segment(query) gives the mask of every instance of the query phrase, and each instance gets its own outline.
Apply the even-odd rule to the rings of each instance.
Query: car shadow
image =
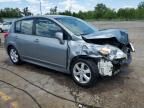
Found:
[[[121,68],[121,72],[114,76],[110,77],[100,77],[94,87],[88,88],[83,88],[75,84],[73,80],[72,79],[71,75],[69,74],[62,73],[57,71],[46,68],[32,64],[28,63],[25,63],[23,64],[17,67],[24,68],[27,69],[28,72],[35,72],[41,74],[46,75],[53,79],[56,83],[62,86],[64,86],[71,90],[78,92],[77,91],[85,92],[91,95],[109,91],[113,90],[117,88],[122,88],[125,84],[125,79],[129,79],[129,73],[130,75],[132,71],[133,73],[133,69],[132,66],[124,66]],[[5,61],[4,62],[4,63],[10,66],[15,66],[10,62],[11,61],[7,60]],[[14,67],[16,67],[18,66],[16,66]]]

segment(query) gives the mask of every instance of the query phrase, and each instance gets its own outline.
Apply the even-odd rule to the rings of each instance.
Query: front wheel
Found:
[[[15,49],[17,48],[11,47],[10,47],[8,51],[9,56],[11,61],[12,61],[12,63],[17,65],[22,63],[22,62],[19,55],[17,50]]]
[[[126,65],[130,65],[132,61],[132,56],[131,52],[128,52],[127,56]]]
[[[91,60],[79,59],[73,62],[70,70],[72,74],[72,76],[73,78],[76,83],[77,84],[83,87],[89,87],[93,86],[96,82],[98,78],[99,74],[98,75],[99,71],[98,73],[98,68],[95,62]]]

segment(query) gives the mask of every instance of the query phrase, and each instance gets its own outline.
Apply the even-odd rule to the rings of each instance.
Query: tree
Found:
[[[29,16],[33,15],[29,10],[27,6],[26,8],[24,8],[22,13],[23,13],[24,16]]]
[[[139,3],[138,8],[139,9],[144,9],[144,1],[143,1]]]
[[[126,8],[122,9],[122,8],[118,10],[117,14],[118,18],[123,19],[127,19],[125,20],[131,19],[135,19],[136,17],[136,12],[134,8]]]
[[[14,11],[16,16],[18,17],[22,17],[22,13],[20,9],[18,8],[16,8],[15,11]]]
[[[59,12],[58,14],[57,9],[58,11],[57,6],[54,7],[50,9],[50,13],[46,13],[49,14],[56,14],[67,15],[76,17],[84,19],[109,19],[107,20],[116,19],[130,20],[135,19],[144,19],[144,0],[142,3],[141,1],[136,9],[134,8],[122,8],[117,11],[106,6],[105,4],[101,3],[96,5],[94,9],[94,10],[89,11],[85,12],[81,11],[77,12],[71,12],[68,10],[67,10],[63,12]],[[29,7],[27,7],[22,10],[21,10],[18,8],[8,8],[0,9],[0,19],[5,18],[16,18],[24,16],[28,16],[33,15],[28,8]]]
[[[59,12],[60,15],[63,15],[72,16],[72,13],[70,11],[66,10],[65,12]],[[75,13],[74,13],[75,15],[77,14]]]
[[[85,12],[84,15],[84,19],[94,19],[94,15],[95,15],[93,11],[87,11],[89,12]]]
[[[57,14],[57,6],[55,6],[55,7],[50,9],[50,14],[53,14],[51,15],[56,14]]]
[[[19,10],[21,9],[15,8],[3,8],[5,9],[1,9],[0,12],[0,17],[5,18],[12,18],[21,17],[22,15],[21,11]]]
[[[94,11],[95,13],[95,17],[96,19],[105,18],[103,17],[105,13],[106,13],[108,9],[105,4],[99,3],[101,4],[97,4]]]
[[[138,9],[136,11],[136,18],[139,19],[144,19],[144,1],[142,2],[140,2],[138,6]]]
[[[104,13],[103,18],[106,19],[110,19],[108,20],[115,19],[117,16],[115,10],[114,10],[108,8],[106,12]]]

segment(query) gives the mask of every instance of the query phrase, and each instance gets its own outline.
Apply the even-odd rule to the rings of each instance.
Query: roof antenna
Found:
[[[69,12],[73,11],[72,10],[72,0],[70,0]]]

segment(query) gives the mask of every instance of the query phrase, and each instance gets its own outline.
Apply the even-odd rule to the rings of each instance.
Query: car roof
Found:
[[[39,17],[44,18],[52,18],[53,19],[58,18],[71,17],[73,16],[60,15],[44,15],[42,16],[29,16],[23,17],[19,19],[18,19],[15,21],[19,20],[32,18],[41,18]]]

